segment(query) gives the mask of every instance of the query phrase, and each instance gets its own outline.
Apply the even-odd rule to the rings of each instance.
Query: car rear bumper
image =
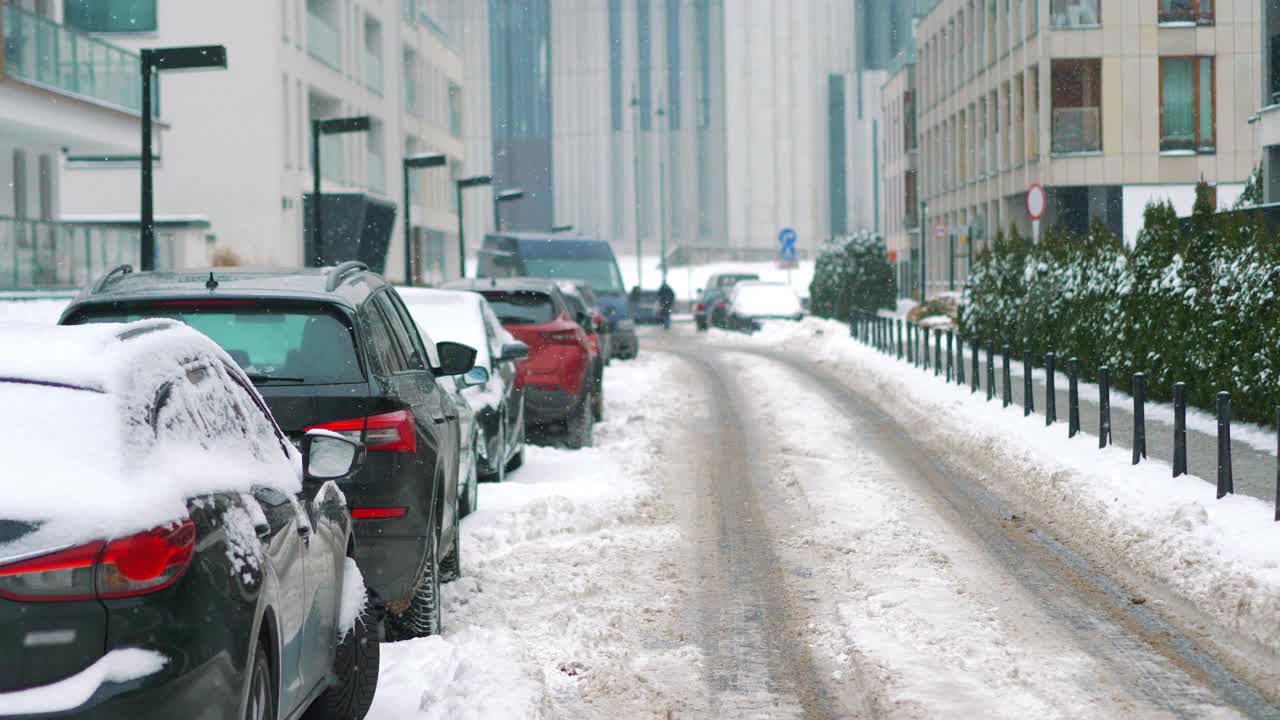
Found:
[[[124,682],[102,682],[88,699],[75,707],[54,711],[15,715],[5,714],[4,718],[92,718],[96,720],[136,720],[142,718],[182,718],[186,720],[235,720],[241,717],[240,706],[244,689],[244,674],[235,670],[223,652],[198,665],[179,671],[171,670],[177,659],[169,658],[169,665],[153,675]],[[63,695],[58,683],[8,694],[5,701],[16,702],[21,697],[38,701],[38,693]]]
[[[525,389],[525,411],[527,421],[533,423],[561,422],[567,420],[582,400],[579,396],[558,390],[540,389],[529,387]]]

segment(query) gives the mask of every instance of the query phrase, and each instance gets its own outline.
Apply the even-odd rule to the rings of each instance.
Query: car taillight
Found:
[[[359,520],[396,518],[405,516],[407,513],[407,507],[366,507],[362,508],[351,508],[351,518]]]
[[[416,433],[414,417],[409,409],[361,418],[348,419],[307,427],[306,430],[321,429],[336,432],[356,442],[363,442],[369,452],[385,452],[416,453]]]
[[[577,345],[580,343],[579,336],[579,331],[575,329],[566,330],[552,331],[544,333],[544,339],[548,344]]]
[[[188,518],[178,522],[107,542],[98,541],[24,560],[0,567],[0,597],[23,601],[44,602],[121,598],[150,593],[172,586],[186,570],[194,553],[196,533],[194,523]]]
[[[695,311],[697,312],[701,312],[705,311],[705,305],[700,302],[696,304]]]

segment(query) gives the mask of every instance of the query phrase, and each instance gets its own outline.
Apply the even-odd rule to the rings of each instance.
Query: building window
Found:
[[[1101,116],[1102,89],[1101,60],[1097,58],[1053,60],[1051,65],[1052,111],[1052,152],[1056,154],[1087,152],[1098,152],[1102,151]]]
[[[1159,0],[1159,23],[1194,23],[1202,25],[1212,25],[1214,21],[1214,5],[1213,0]]]
[[[85,32],[103,33],[154,32],[157,28],[156,0],[64,0],[64,24]]]
[[[1101,25],[1100,0],[1052,0],[1050,9],[1052,27],[1059,28],[1095,27]]]
[[[1213,152],[1215,148],[1215,70],[1213,57],[1192,57],[1188,58],[1160,58],[1161,85],[1161,151]]]

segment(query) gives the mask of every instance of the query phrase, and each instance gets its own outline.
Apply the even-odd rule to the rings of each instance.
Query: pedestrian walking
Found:
[[[675,301],[675,292],[665,281],[658,291],[658,300],[660,319],[663,326],[664,330],[670,330],[671,326],[671,317],[673,308]]]

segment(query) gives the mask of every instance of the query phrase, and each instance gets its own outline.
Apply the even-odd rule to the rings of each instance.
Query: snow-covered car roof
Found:
[[[127,324],[102,324],[66,327],[0,324],[0,405],[6,408],[0,419],[0,520],[39,525],[40,530],[18,542],[47,546],[143,531],[187,515],[187,499],[210,493],[250,491],[254,486],[268,486],[292,493],[301,489],[300,458],[288,442],[281,443],[258,395],[233,362],[216,344],[195,330],[172,320],[149,320]],[[12,552],[0,536],[0,555]]]
[[[470,291],[427,289],[404,289],[399,291],[416,323],[436,342],[447,341],[461,343],[477,350],[477,365],[487,367],[490,361],[488,344],[484,326],[483,307],[487,302],[482,295]]]

